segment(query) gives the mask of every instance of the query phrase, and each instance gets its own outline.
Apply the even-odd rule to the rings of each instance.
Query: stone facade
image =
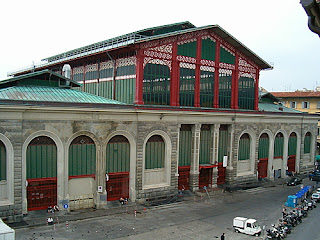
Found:
[[[309,154],[303,154],[303,148],[304,144],[303,137],[306,132],[311,132],[313,144],[316,140],[317,118],[313,116],[285,115],[275,117],[272,113],[266,113],[262,116],[249,113],[244,114],[222,113],[162,111],[131,109],[98,109],[94,108],[82,109],[66,109],[62,107],[35,107],[35,109],[28,109],[24,107],[15,110],[2,106],[2,116],[0,132],[3,141],[8,150],[12,149],[13,153],[7,160],[13,162],[13,167],[9,171],[7,183],[8,189],[6,200],[0,201],[0,217],[6,218],[9,222],[20,221],[23,215],[28,213],[26,195],[26,149],[31,140],[39,136],[47,136],[53,139],[57,146],[58,198],[58,204],[67,204],[69,200],[68,171],[68,149],[73,139],[80,135],[86,135],[92,138],[96,146],[97,151],[95,184],[93,188],[95,207],[101,208],[107,205],[105,184],[106,154],[106,145],[111,138],[116,135],[122,135],[128,138],[131,150],[130,165],[130,197],[132,201],[141,202],[154,201],[173,196],[177,191],[178,184],[179,132],[181,124],[191,124],[193,128],[193,159],[190,172],[190,189],[196,192],[199,188],[199,165],[200,129],[202,124],[211,124],[213,143],[211,150],[213,163],[216,162],[218,141],[218,129],[221,124],[228,125],[229,136],[228,165],[226,169],[226,185],[237,185],[246,184],[257,181],[258,147],[259,136],[264,132],[270,135],[272,145],[275,134],[280,131],[283,133],[286,142],[291,132],[296,132],[298,139],[297,172],[304,173],[308,171],[313,167],[314,157],[314,150]],[[165,140],[167,152],[165,175],[163,183],[151,184],[145,182],[144,153],[146,140],[154,134],[160,134]],[[248,133],[252,138],[253,145],[252,169],[244,175],[237,172],[238,162],[238,149],[239,139],[243,133]],[[212,187],[217,186],[217,168],[214,167],[212,177]],[[273,179],[272,168],[272,148],[271,147],[268,178]],[[102,186],[102,192],[97,191],[98,186]],[[284,160],[286,155],[284,150]]]

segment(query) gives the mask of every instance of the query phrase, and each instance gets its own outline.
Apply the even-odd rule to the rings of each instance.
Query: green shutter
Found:
[[[91,72],[86,72],[85,76],[85,80],[89,80],[98,79],[98,71],[89,71]]]
[[[241,77],[239,78],[238,95],[238,103],[239,109],[248,109],[253,110],[254,108],[254,93],[255,89],[254,79],[246,77]]]
[[[246,133],[242,135],[239,141],[238,154],[238,159],[239,161],[244,160],[249,160],[250,158],[250,136]]]
[[[98,95],[98,83],[85,83],[85,87],[83,88],[85,88],[85,92],[95,95]]]
[[[304,152],[305,154],[309,154],[311,151],[311,133],[309,132],[307,133],[306,133],[304,141]]]
[[[214,76],[214,72],[205,71],[201,71],[200,82],[200,103],[201,107],[206,107],[211,108],[213,107],[214,97],[214,80],[215,82]]]
[[[228,136],[228,130],[227,125],[221,125],[219,131],[219,137],[218,154],[218,162],[221,163],[223,162],[223,157],[226,156],[227,156],[228,152],[229,139]]]
[[[179,90],[180,88],[179,98],[180,106],[187,106],[194,107],[194,100],[195,80],[195,69],[184,68],[180,68],[180,85]]]
[[[231,108],[231,93],[232,75],[230,74],[219,74],[219,107],[222,108]]]
[[[89,137],[82,135],[73,140],[69,148],[69,176],[73,176],[90,175],[95,174],[96,168],[96,147],[92,139]]]
[[[275,139],[274,148],[274,158],[281,158],[283,157],[283,153],[284,139],[282,134],[280,133],[278,133]]]
[[[191,125],[181,125],[180,133],[179,138],[179,166],[190,166],[192,157],[192,136]]]
[[[99,82],[99,96],[107,98],[112,99],[112,95],[113,95],[112,93],[113,89],[112,84],[113,86],[113,81],[109,80],[111,81],[107,81]]]
[[[259,139],[258,155],[258,159],[262,159],[270,157],[269,156],[269,143],[270,143],[268,135],[265,132],[264,135],[263,133]]]
[[[188,56],[186,57],[191,57],[195,58],[196,56],[197,42],[195,41],[193,42],[191,42],[183,44],[178,45],[178,48],[177,55]]]
[[[116,88],[115,96],[115,100],[129,104],[133,104],[134,103],[135,93],[135,85],[136,79],[134,78],[130,79],[116,80],[115,83],[116,85],[115,90]]]
[[[154,64],[148,63],[144,69],[143,92],[143,100],[145,104],[160,105],[170,105],[170,70],[168,66],[164,65]]]
[[[210,128],[210,125],[202,125],[200,135],[200,144],[199,159],[199,163],[202,164],[207,164],[211,163],[211,155],[210,153],[213,146]]]
[[[106,172],[108,173],[123,172],[129,172],[130,170],[130,145],[128,140],[124,136],[118,135],[119,136],[115,136],[108,142],[106,150]]]
[[[0,181],[2,180],[6,180],[6,161],[7,163],[6,154],[6,149],[3,143],[0,140]]]
[[[297,149],[297,137],[295,133],[291,134],[290,134],[288,142],[288,154],[289,156],[294,155],[296,155]]]
[[[145,155],[145,169],[149,169],[164,168],[165,152],[165,144],[161,136],[157,135],[155,135],[150,138],[146,144]]]
[[[52,139],[42,136],[44,137],[38,137],[31,141],[27,149],[27,154],[26,152],[27,158],[26,160],[27,164],[27,179],[40,178],[49,178],[57,176],[57,149],[55,144]]]
[[[215,53],[216,43],[210,39],[209,38],[207,39],[202,39],[201,55],[201,59],[209,60],[214,61],[215,61]]]

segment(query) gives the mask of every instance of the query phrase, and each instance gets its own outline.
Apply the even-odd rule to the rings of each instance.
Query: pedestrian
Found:
[[[221,236],[221,240],[225,240],[225,234],[224,232]]]

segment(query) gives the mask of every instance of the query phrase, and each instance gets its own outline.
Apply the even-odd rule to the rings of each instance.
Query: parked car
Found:
[[[287,182],[287,186],[294,186],[302,183],[302,179],[299,177],[293,177]]]
[[[319,181],[320,179],[320,170],[315,170],[309,173],[309,179],[313,181]]]
[[[311,198],[317,202],[319,202],[320,200],[320,193],[313,193],[311,197]]]

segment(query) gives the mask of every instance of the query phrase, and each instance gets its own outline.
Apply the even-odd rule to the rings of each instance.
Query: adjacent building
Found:
[[[263,178],[285,178],[288,172],[305,173],[314,167],[318,116],[307,114],[281,105],[275,96],[269,93],[259,94],[259,72],[272,67],[217,24],[197,28],[188,21],[139,31],[46,58],[41,64],[9,73],[13,77],[0,83],[0,157],[0,217],[6,217],[10,221],[20,221],[23,214],[55,204],[70,206],[71,210],[91,207],[102,208],[121,197],[128,197],[131,201],[140,203],[162,199],[172,196],[181,188],[195,192],[204,187],[211,188],[252,184]]]
[[[272,94],[278,98],[281,101],[283,105],[289,108],[295,109],[302,112],[306,112],[312,114],[319,114],[320,110],[320,91],[302,90],[304,91],[286,92],[272,92]],[[319,154],[320,140],[320,121],[318,121],[317,142],[317,154]]]

